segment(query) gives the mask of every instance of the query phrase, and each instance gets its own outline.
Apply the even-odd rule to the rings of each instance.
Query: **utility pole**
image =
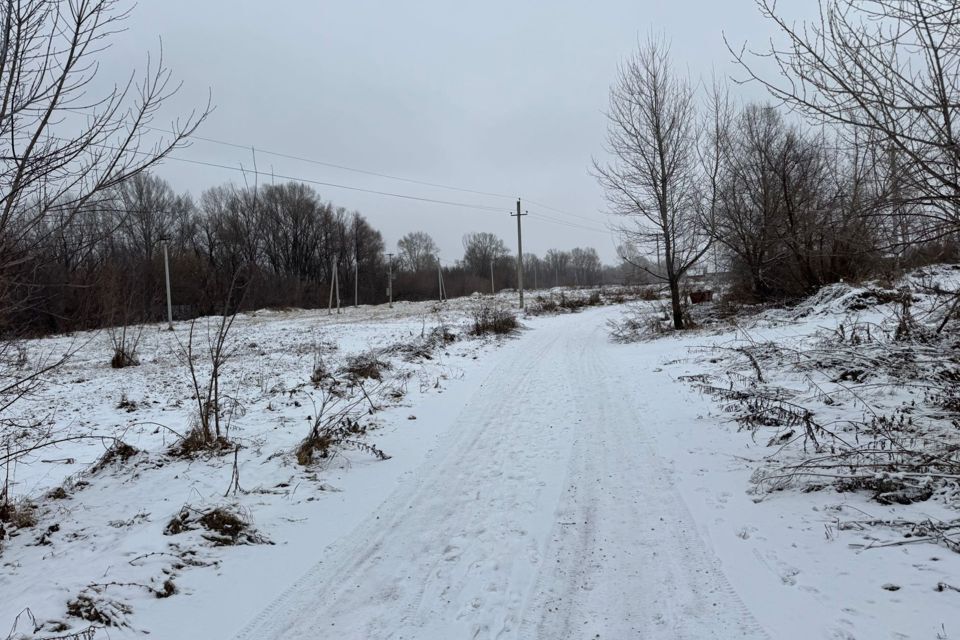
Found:
[[[337,256],[334,256],[333,263],[333,267],[329,300],[328,305],[328,314],[332,314],[332,310],[334,295],[336,295],[337,313],[341,314],[341,306],[338,275],[337,262]]]
[[[393,308],[393,295],[392,284],[393,280],[392,271],[392,259],[394,255],[393,253],[388,253],[388,286],[387,290],[389,299],[389,308]]]
[[[355,256],[354,265],[354,307],[358,307],[358,261]]]
[[[337,310],[337,314],[341,314],[341,302],[339,286],[339,275],[337,267],[337,261],[335,258],[334,267],[334,280],[336,295]]]
[[[518,247],[517,262],[517,270],[519,297],[519,308],[523,310],[524,306],[523,271],[522,233],[521,222],[521,217],[528,214],[521,212],[521,201],[518,197],[516,208],[516,214],[510,214],[517,218]]]
[[[444,293],[444,289],[442,272],[442,268],[439,256],[437,256],[438,278],[438,291],[439,301],[443,302],[445,297]]]
[[[164,255],[164,263],[166,287],[167,313],[168,319],[168,330],[173,331],[172,316],[172,304],[170,278],[168,250],[168,242],[166,238],[162,238],[162,242]]]
[[[491,258],[490,265],[491,290],[492,295],[495,295],[494,272],[494,260]]]

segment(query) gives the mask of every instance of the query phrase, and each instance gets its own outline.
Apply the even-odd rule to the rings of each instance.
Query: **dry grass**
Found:
[[[219,506],[204,511],[185,505],[168,523],[164,530],[164,535],[177,535],[185,532],[203,529],[202,537],[217,546],[226,546],[260,544],[272,544],[256,531],[247,516],[226,506]]]
[[[90,473],[96,473],[116,463],[123,463],[139,453],[138,449],[120,440],[116,440],[90,469]]]
[[[491,333],[501,335],[512,333],[520,327],[515,315],[498,301],[483,300],[473,309],[473,326],[470,332],[474,335],[483,335]]]
[[[345,365],[342,370],[350,380],[355,382],[360,380],[369,379],[379,381],[383,379],[383,372],[392,368],[390,362],[381,358],[380,354],[371,351],[366,353],[356,355],[348,358]]]
[[[195,424],[191,429],[170,448],[168,453],[174,457],[189,458],[206,455],[220,455],[234,450],[234,444],[225,437],[208,436],[199,425]]]
[[[25,499],[17,499],[0,505],[0,522],[6,523],[18,529],[22,529],[31,528],[37,525],[38,521],[37,513],[38,509],[37,505],[30,501]]]

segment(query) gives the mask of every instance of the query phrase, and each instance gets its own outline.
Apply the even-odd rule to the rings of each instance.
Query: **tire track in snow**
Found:
[[[425,592],[435,596],[452,587],[461,597],[468,586],[471,598],[478,598],[490,585],[468,585],[472,572],[503,573],[496,560],[505,523],[491,516],[492,511],[507,516],[520,505],[513,487],[526,486],[528,494],[541,490],[522,469],[530,467],[541,436],[536,428],[518,428],[514,415],[520,410],[533,411],[539,401],[531,396],[544,390],[534,387],[518,394],[517,381],[532,377],[548,358],[561,334],[534,331],[504,348],[517,348],[509,361],[492,373],[454,421],[448,434],[439,442],[419,472],[405,482],[348,539],[339,541],[321,552],[326,556],[261,612],[235,638],[240,639],[320,637],[325,623],[332,637],[417,638],[415,629],[438,622],[437,612],[456,619],[484,618],[491,609],[464,596],[437,611],[436,602],[421,606]],[[468,621],[464,630],[477,635],[492,623]],[[569,453],[562,450],[562,439],[551,446],[564,461]],[[445,552],[458,542],[463,545],[457,558]],[[469,547],[480,541],[484,545],[468,556]],[[491,521],[501,529],[488,533]],[[493,495],[484,505],[484,494]],[[367,621],[358,629],[357,620]]]
[[[520,638],[642,638],[647,639],[768,638],[731,586],[697,531],[686,504],[672,486],[648,439],[644,422],[658,417],[649,413],[639,417],[624,398],[624,390],[635,379],[610,373],[601,358],[605,336],[583,341],[578,369],[570,373],[578,379],[595,381],[578,398],[581,414],[593,416],[573,447],[583,455],[572,459],[564,496],[557,510],[557,523],[551,535],[551,546],[534,590]],[[633,393],[657,393],[656,389],[629,390]]]
[[[601,314],[589,313],[558,318],[504,347],[514,351],[478,388],[417,472],[405,478],[380,508],[350,535],[319,551],[323,557],[237,634],[237,640],[345,638],[393,639],[474,638],[566,640],[580,638],[765,638],[726,580],[645,437],[644,426],[622,394],[651,391],[629,389],[630,372],[608,372],[598,353],[609,347]]]

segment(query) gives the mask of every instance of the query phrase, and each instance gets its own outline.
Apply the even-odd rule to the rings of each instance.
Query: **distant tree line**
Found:
[[[414,300],[437,297],[441,274],[448,296],[468,295],[475,292],[487,293],[504,289],[514,289],[517,285],[517,271],[516,256],[511,254],[502,240],[494,234],[483,232],[466,233],[463,238],[463,256],[450,264],[441,264],[437,247],[432,238],[425,231],[410,232],[398,241],[395,283],[395,293],[402,298]],[[639,282],[650,281],[644,274],[636,274],[632,266],[626,263],[613,267],[603,265],[596,250],[590,247],[576,247],[568,251],[551,249],[542,257],[532,253],[524,253],[524,286],[528,289],[544,289],[559,286],[595,286],[605,284]]]
[[[80,207],[68,217],[47,216],[22,238],[6,233],[5,246],[17,248],[18,261],[7,265],[7,295],[14,311],[5,315],[6,328],[44,333],[165,318],[164,246],[168,252],[174,316],[181,319],[231,310],[271,307],[326,307],[336,273],[342,305],[384,303],[392,270],[394,299],[422,300],[438,297],[441,272],[448,297],[516,287],[516,260],[499,237],[490,233],[467,233],[463,239],[463,255],[450,264],[439,265],[437,243],[425,232],[411,232],[398,241],[391,270],[383,236],[360,214],[323,200],[313,188],[296,182],[242,187],[227,185],[207,189],[196,202],[189,194],[177,194],[165,180],[143,170],[102,192],[94,204]],[[528,254],[525,266],[527,286],[600,285],[604,271],[594,248],[575,248],[569,252],[551,250],[542,258]],[[35,215],[28,204],[14,211],[12,226]],[[623,279],[617,271],[607,272],[607,279]]]

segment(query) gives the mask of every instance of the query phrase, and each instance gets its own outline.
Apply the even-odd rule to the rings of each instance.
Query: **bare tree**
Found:
[[[566,283],[567,271],[570,265],[571,257],[568,252],[554,249],[549,249],[545,256],[545,261],[549,274],[548,281],[552,281],[555,286],[559,286],[561,282]]]
[[[598,254],[594,248],[590,247],[576,247],[570,251],[571,265],[574,271],[575,284],[580,285],[590,285],[597,284],[600,276],[602,265]]]
[[[737,275],[748,284],[754,296],[762,300],[768,295],[771,285],[767,277],[767,269],[780,258],[776,241],[778,220],[782,213],[782,193],[775,174],[775,156],[781,153],[785,127],[779,114],[770,106],[748,105],[735,120],[735,134],[731,135],[728,144],[730,149],[729,160],[723,167],[714,227],[715,236],[730,255]]]
[[[109,38],[121,30],[130,10],[120,10],[118,0],[6,0],[0,7],[0,137],[6,150],[0,154],[0,232],[5,255],[0,258],[0,267],[8,267],[25,248],[22,243],[54,212],[67,221],[85,211],[108,205],[109,190],[155,164],[184,141],[207,116],[207,109],[174,123],[170,134],[149,145],[147,133],[164,102],[178,89],[161,59],[148,61],[146,71],[139,80],[133,74],[126,83],[98,97],[91,95],[99,55],[106,49]]]
[[[523,257],[524,275],[524,282],[530,284],[531,290],[539,289],[546,281],[547,272],[545,262],[540,257],[533,253],[525,253]]]
[[[421,231],[406,233],[397,243],[398,255],[401,270],[416,272],[436,268],[436,257],[439,251],[437,245],[428,233]]]
[[[96,96],[94,81],[98,73],[98,59],[130,13],[115,0],[4,0],[0,6],[0,230],[0,327],[11,328],[10,318],[30,310],[35,300],[28,286],[32,274],[42,269],[57,253],[37,250],[58,237],[74,241],[82,236],[84,245],[98,236],[84,216],[94,216],[110,206],[114,187],[154,165],[183,142],[207,116],[208,108],[173,123],[167,137],[147,135],[161,107],[177,89],[161,59],[148,59],[145,73],[139,79],[134,74],[117,88]],[[34,450],[58,439],[32,423],[26,432],[12,414],[12,405],[36,387],[52,369],[63,364],[64,358],[42,360],[34,367],[21,368],[0,357],[0,446],[15,453],[0,459],[0,473],[7,472],[17,450]],[[6,330],[0,341],[0,355],[9,352],[14,337]]]
[[[671,68],[669,45],[652,36],[620,68],[618,81],[610,91],[607,139],[608,151],[614,158],[608,163],[594,162],[595,172],[605,192],[612,211],[628,220],[619,228],[627,241],[647,248],[662,247],[664,262],[663,275],[657,272],[650,273],[666,280],[671,292],[673,324],[676,329],[684,329],[680,289],[681,278],[708,250],[710,241],[703,227],[700,212],[698,145],[699,137],[694,91],[687,79],[676,75]]]
[[[875,264],[876,246],[871,225],[867,224],[884,197],[874,179],[875,173],[869,147],[854,140],[852,144],[787,122],[773,106],[750,104],[736,118],[728,138],[728,153],[719,175],[714,233],[718,245],[722,245],[742,292],[758,300],[806,295],[823,285],[844,278],[861,276]]]
[[[476,276],[485,277],[489,272],[490,266],[510,254],[509,253],[502,239],[491,233],[485,232],[473,232],[463,235],[464,256],[462,261],[465,268]]]
[[[957,232],[960,222],[960,5],[952,0],[818,0],[819,16],[815,21],[796,24],[781,15],[775,0],[756,0],[761,14],[776,26],[786,42],[757,52],[729,47],[750,79],[763,84],[772,96],[793,106],[819,122],[823,121],[861,130],[887,149],[897,164],[900,177],[894,193],[901,198],[900,206],[920,205],[913,213],[934,223],[920,226],[927,234],[920,241]],[[765,77],[753,64],[761,57],[772,59],[779,66],[779,77]]]
[[[730,161],[730,141],[735,110],[730,95],[728,85],[714,75],[711,87],[708,95],[705,112],[705,125],[699,149],[700,162],[704,176],[702,197],[699,199],[700,205],[701,224],[713,238],[717,239],[716,230],[718,211],[720,203],[720,182],[725,166]],[[719,270],[718,248],[714,242],[712,249],[714,272]]]
[[[198,450],[223,448],[228,445],[228,428],[232,411],[224,405],[225,394],[221,388],[220,381],[225,365],[233,354],[228,337],[236,316],[236,311],[228,311],[229,300],[222,316],[207,323],[207,347],[205,352],[195,344],[195,334],[196,320],[191,322],[186,345],[180,343],[181,355],[188,369],[197,409],[197,423],[183,438],[180,446],[183,453],[191,453]]]

